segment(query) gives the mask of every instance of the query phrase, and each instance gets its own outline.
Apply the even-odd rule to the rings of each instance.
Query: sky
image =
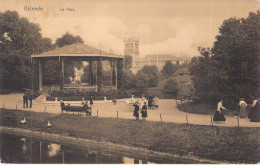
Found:
[[[83,39],[85,44],[98,48],[101,46],[102,50],[113,51],[119,54],[123,54],[124,48],[124,38],[134,37],[139,39],[140,55],[142,57],[149,54],[172,54],[176,56],[198,56],[197,47],[212,47],[219,28],[224,20],[233,17],[242,18],[246,18],[250,12],[255,12],[260,9],[260,0],[54,0],[0,0],[0,11],[3,12],[7,10],[17,11],[20,16],[40,25],[43,37],[51,38],[52,42],[55,43],[56,39],[60,37],[67,32],[74,35],[78,35]],[[44,11],[26,11],[25,7],[42,7]],[[75,11],[66,11],[67,8],[73,8]]]

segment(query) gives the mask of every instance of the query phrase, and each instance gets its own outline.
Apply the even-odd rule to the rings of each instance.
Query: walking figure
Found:
[[[253,101],[252,108],[251,117],[250,122],[260,122],[260,98],[256,99]]]
[[[151,95],[151,93],[148,98],[148,109],[151,109],[153,105],[152,106],[153,99]]]
[[[91,95],[90,100],[90,104],[92,107],[93,103],[93,99]]]
[[[148,117],[147,114],[147,109],[146,102],[144,102],[144,106],[143,104],[141,111],[142,115],[142,120],[146,120],[146,117]]]
[[[135,102],[133,106],[134,106],[134,111],[133,116],[135,116],[137,121],[138,119],[139,121],[139,107],[138,102]]]
[[[228,110],[221,104],[223,104],[223,100],[222,100],[218,103],[217,108],[217,110],[213,118],[213,121],[220,121],[225,122],[226,120],[226,119],[224,115],[223,110]]]
[[[246,110],[247,106],[247,105],[244,99],[242,97],[239,102],[240,112],[239,113],[239,117],[244,118],[247,116],[247,108]]]
[[[25,105],[27,109],[28,107],[28,97],[26,92],[23,96],[23,108],[25,108]]]

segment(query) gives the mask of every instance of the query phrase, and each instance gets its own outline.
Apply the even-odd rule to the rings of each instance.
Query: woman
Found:
[[[240,109],[239,116],[239,117],[243,118],[247,117],[247,108],[246,110],[247,106],[247,105],[244,99],[242,97],[239,102]]]
[[[217,108],[217,110],[213,118],[213,121],[221,121],[225,122],[226,120],[225,116],[224,118],[223,110],[227,110],[223,105],[223,100],[222,100],[218,103]]]
[[[256,100],[254,100],[252,107],[251,117],[250,122],[260,122],[260,99]]]
[[[134,106],[134,111],[133,116],[135,116],[137,121],[138,119],[139,121],[139,106],[137,101],[133,106]]]
[[[151,95],[151,93],[148,98],[148,108],[151,109],[152,107],[152,103],[153,99]]]
[[[90,100],[90,104],[92,107],[93,103],[93,99],[91,95]]]
[[[144,102],[144,106],[143,104],[141,112],[142,114],[142,120],[146,120],[146,117],[148,117],[147,114],[147,109],[146,102]]]
[[[154,108],[158,109],[159,108],[158,103],[159,98],[156,96],[155,97],[153,100],[153,102]]]

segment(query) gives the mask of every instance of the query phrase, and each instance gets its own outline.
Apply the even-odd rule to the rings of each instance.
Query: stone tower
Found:
[[[135,37],[132,38],[128,38],[126,39],[125,37],[124,42],[125,43],[124,50],[124,55],[128,55],[132,56],[133,60],[134,62],[134,60],[139,58],[139,41],[138,37],[136,40]]]

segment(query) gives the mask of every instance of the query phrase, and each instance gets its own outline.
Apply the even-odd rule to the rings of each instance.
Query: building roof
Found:
[[[115,58],[120,59],[125,58],[121,55],[117,55],[113,53],[109,53],[105,51],[101,51],[101,50],[81,43],[73,43],[75,44],[68,45],[61,47],[57,48],[53,50],[48,51],[41,54],[33,55],[31,55],[32,58],[36,58],[61,57],[67,57],[67,58],[71,57],[75,58],[80,57],[85,57],[92,58],[96,57]]]

